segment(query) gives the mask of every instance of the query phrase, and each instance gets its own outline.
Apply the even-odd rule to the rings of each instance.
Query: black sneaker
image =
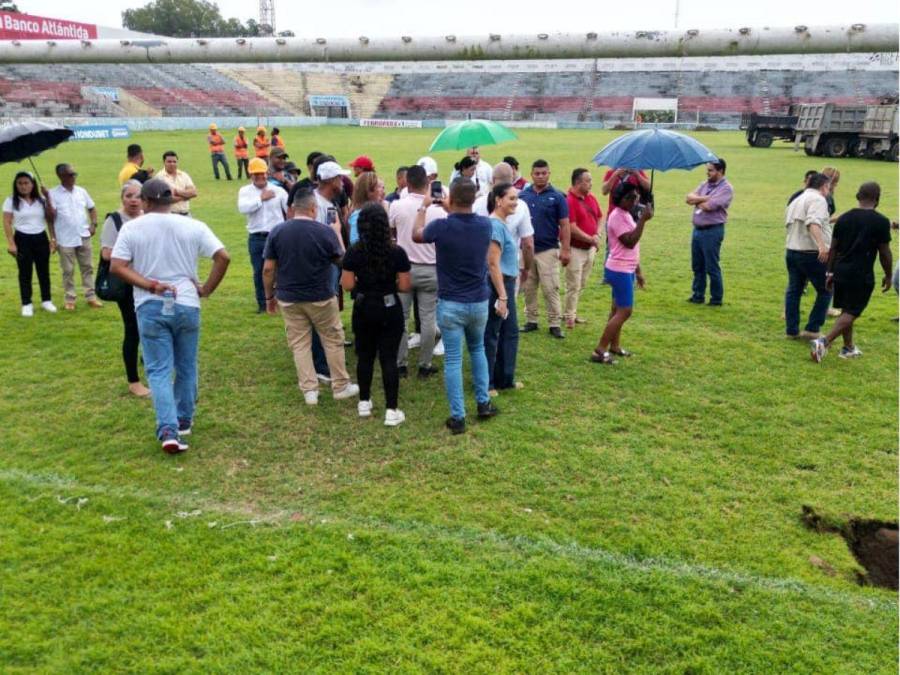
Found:
[[[549,332],[551,336],[557,339],[564,339],[565,335],[562,332],[560,327],[550,327]]]
[[[708,303],[709,306],[722,306],[722,304],[723,304],[721,300],[717,301],[711,300]]]
[[[694,304],[704,304],[704,300],[701,298],[697,298],[693,296],[689,298],[688,297],[687,302]]]
[[[538,330],[538,323],[527,322],[519,331],[523,333],[533,332]]]
[[[188,450],[189,446],[176,435],[169,435],[161,440],[161,447],[164,452],[171,455],[179,454]]]
[[[466,425],[465,424],[465,418],[461,418],[449,417],[445,422],[445,426],[449,429],[452,434],[455,435],[461,434],[465,432]]]
[[[438,373],[439,369],[432,365],[427,366],[420,366],[418,370],[418,379],[426,379]]]
[[[404,378],[408,377],[408,367],[406,366],[399,366],[398,369],[398,373],[399,377]]]
[[[477,415],[479,419],[487,419],[496,416],[501,411],[490,401],[477,404]]]

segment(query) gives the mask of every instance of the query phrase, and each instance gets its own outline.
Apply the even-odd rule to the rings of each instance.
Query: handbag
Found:
[[[128,284],[116,276],[110,273],[110,261],[104,260],[101,254],[98,264],[95,282],[95,292],[102,300],[119,302],[118,301],[126,299],[128,294]],[[117,212],[112,212],[106,216],[112,218],[118,234],[123,224],[121,214]]]

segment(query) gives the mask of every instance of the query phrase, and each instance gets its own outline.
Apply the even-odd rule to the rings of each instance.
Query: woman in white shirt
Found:
[[[141,383],[138,370],[138,355],[140,340],[133,295],[133,286],[125,285],[126,292],[117,302],[121,314],[124,327],[124,334],[122,346],[122,355],[125,367],[129,390],[134,396],[145,397],[150,395],[150,390]],[[121,207],[117,212],[109,214],[104,223],[100,238],[102,259],[109,262],[119,231],[124,223],[142,215],[141,183],[136,180],[129,180],[121,188]]]
[[[32,302],[32,278],[33,270],[37,272],[41,295],[41,307],[52,314],[58,310],[52,302],[49,269],[49,257],[56,249],[55,235],[47,214],[47,203],[39,192],[35,179],[27,172],[20,172],[15,175],[11,197],[6,198],[3,205],[3,221],[8,253],[16,259],[17,264],[23,317],[32,317],[34,310]]]

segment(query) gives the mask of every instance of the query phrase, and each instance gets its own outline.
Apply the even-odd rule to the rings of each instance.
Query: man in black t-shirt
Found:
[[[888,291],[891,287],[892,254],[890,248],[890,220],[875,210],[879,202],[881,190],[877,182],[867,182],[860,186],[856,196],[859,206],[845,213],[838,219],[833,231],[826,272],[826,287],[834,292],[834,304],[842,310],[831,331],[825,336],[811,341],[811,355],[814,361],[821,362],[833,341],[842,334],[844,344],[839,356],[846,359],[859,357],[863,354],[855,345],[853,339],[853,324],[867,306],[875,285],[873,266],[877,253],[883,270],[882,291]]]

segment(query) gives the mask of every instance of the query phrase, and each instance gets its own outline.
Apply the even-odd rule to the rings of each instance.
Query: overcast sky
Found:
[[[482,0],[455,0],[451,2],[411,2],[407,0],[339,0],[333,3],[310,0],[275,0],[277,30],[292,30],[300,37],[344,37],[373,36],[516,33],[609,31],[627,29],[671,29],[675,27],[676,0],[641,0],[636,4],[573,0],[562,5],[542,0],[514,0],[510,2],[493,2]],[[848,25],[854,23],[896,23],[900,17],[897,0],[862,0],[812,3],[799,0],[735,0],[714,3],[707,0],[680,0],[678,27],[682,29],[809,25]],[[122,9],[144,6],[149,0],[110,0],[76,3],[69,0],[21,0],[17,3],[21,11],[42,16],[79,21],[120,28]],[[258,0],[222,0],[217,3],[225,18],[236,17],[242,21],[258,17]]]

